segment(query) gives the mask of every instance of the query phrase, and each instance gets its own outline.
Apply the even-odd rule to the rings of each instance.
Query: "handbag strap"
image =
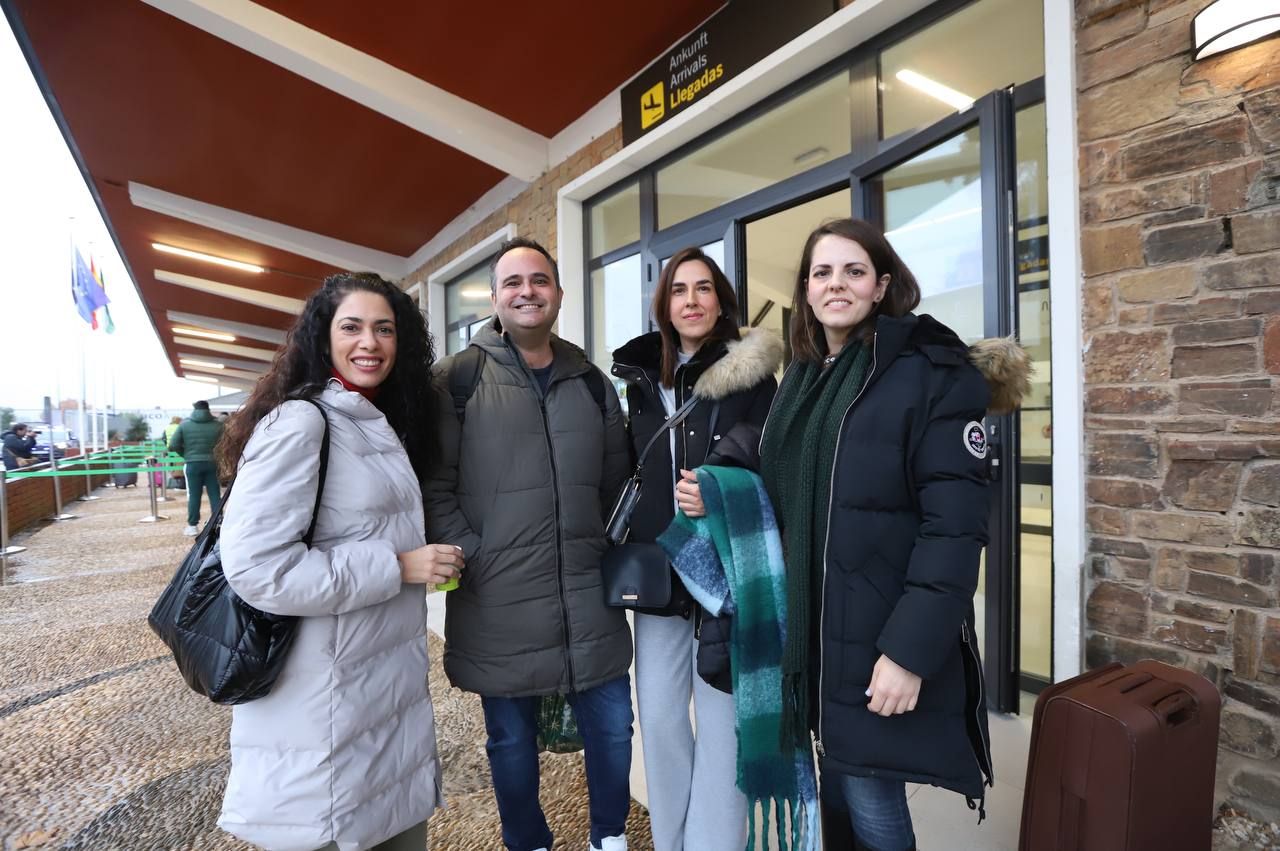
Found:
[[[314,406],[321,415],[323,423],[323,434],[319,457],[319,478],[315,500],[310,522],[302,540],[309,548],[313,539],[326,478],[330,446],[330,427],[328,419],[322,406],[314,400],[307,398],[299,398],[286,401],[302,401]],[[220,529],[222,517],[229,500],[234,483],[234,478],[222,495],[217,513],[210,519],[205,529]]]
[[[319,480],[310,523],[302,541],[309,547],[312,542],[318,518],[326,477],[330,445],[330,428],[328,419],[322,406],[312,399],[303,399],[314,406],[321,415],[324,423],[324,428],[319,457]]]
[[[651,437],[641,452],[637,461],[637,470],[642,468],[647,455],[660,436],[664,435],[668,430],[682,422],[698,401],[699,397],[695,395],[689,398],[680,408],[675,411]]]

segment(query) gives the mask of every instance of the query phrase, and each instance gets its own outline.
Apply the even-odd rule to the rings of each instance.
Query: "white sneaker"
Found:
[[[183,535],[189,537],[194,537],[198,535],[198,527],[194,525],[187,525],[183,531]]]
[[[590,851],[627,851],[627,844],[625,834],[603,838],[601,846],[589,845]]]

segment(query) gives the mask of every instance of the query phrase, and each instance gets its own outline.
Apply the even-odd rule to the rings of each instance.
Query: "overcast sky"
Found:
[[[7,22],[0,18],[0,184],[4,188],[0,200],[0,405],[21,409],[40,408],[44,397],[79,398],[83,350],[90,405],[111,405],[113,398],[118,409],[186,408],[195,400],[216,395],[216,386],[180,379],[173,373],[133,284],[126,273],[90,193],[52,117]],[[76,312],[70,289],[70,242],[73,229],[78,245],[104,269],[116,332],[92,331]]]

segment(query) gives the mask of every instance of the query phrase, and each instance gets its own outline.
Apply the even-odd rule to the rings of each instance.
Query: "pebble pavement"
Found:
[[[0,849],[146,849],[150,851],[246,849],[251,847],[220,831],[215,823],[227,774],[230,712],[187,690],[164,647],[145,625],[146,614],[192,542],[182,535],[185,495],[160,507],[170,520],[145,525],[136,521],[148,513],[146,489],[98,489],[99,501],[71,503],[76,519],[25,531],[12,541],[29,549],[10,560],[6,586],[0,588]],[[449,687],[441,669],[442,643],[430,637],[431,679],[447,807],[437,812],[429,826],[429,848],[439,851],[490,851],[503,848],[485,755],[483,720],[478,698]],[[543,756],[542,800],[559,848],[587,849],[586,781],[579,755]],[[632,851],[651,851],[646,813],[634,803],[627,831]]]
[[[99,489],[97,501],[70,504],[78,519],[25,531],[12,541],[29,549],[11,560],[6,586],[0,588],[0,850],[56,849],[237,851],[251,847],[220,831],[215,823],[228,770],[229,709],[212,704],[186,689],[163,646],[145,625],[146,614],[192,542],[181,535],[185,495],[160,507],[170,520],[146,525],[136,521],[148,513],[146,490]],[[503,848],[485,755],[483,720],[478,698],[449,687],[441,669],[442,643],[430,637],[431,679],[447,807],[437,812],[429,827],[429,848],[439,851],[492,851]],[[559,848],[587,849],[586,784],[580,755],[542,756],[542,800]],[[1214,851],[1280,848],[1280,828],[1224,811],[1215,830]],[[631,851],[652,851],[646,811],[634,802],[627,832]]]

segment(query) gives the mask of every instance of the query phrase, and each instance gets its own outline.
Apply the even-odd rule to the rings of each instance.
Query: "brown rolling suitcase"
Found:
[[[1021,822],[1019,851],[1210,851],[1214,786],[1221,698],[1214,686],[1200,675],[1148,659],[1127,667],[1117,662],[1047,688],[1036,701]]]

